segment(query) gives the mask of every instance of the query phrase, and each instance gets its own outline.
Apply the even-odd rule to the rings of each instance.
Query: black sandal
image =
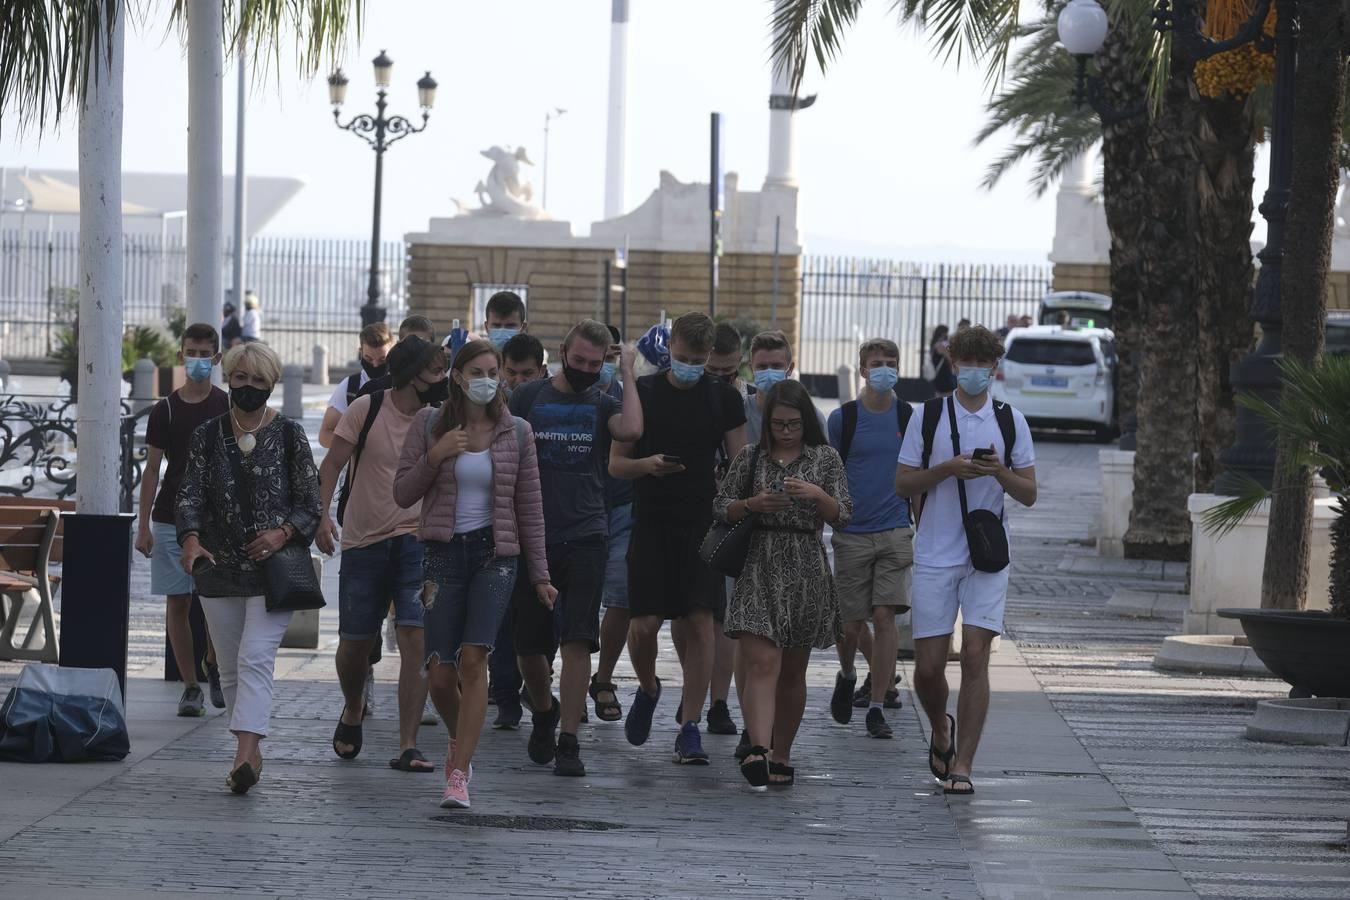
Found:
[[[768,773],[770,777],[768,784],[771,787],[789,787],[795,785],[795,767],[790,766],[772,761],[768,762]],[[786,779],[777,781],[773,780],[773,776],[786,776]]]
[[[250,788],[258,783],[261,766],[256,771],[249,762],[244,762],[227,776],[227,785],[233,793],[242,795],[247,793]]]
[[[601,721],[610,722],[620,721],[623,717],[622,707],[617,698],[617,688],[612,682],[598,683],[593,674],[588,692],[594,702],[596,714]],[[607,701],[602,701],[598,695],[603,692],[609,692],[614,699]]]
[[[943,791],[944,795],[970,796],[976,792],[972,781],[968,776],[957,774],[948,775],[947,780],[951,782],[951,786],[944,786]],[[962,784],[968,786],[968,789],[959,789],[955,786]]]
[[[429,773],[434,772],[435,768],[417,748],[411,748],[402,752],[401,756],[389,760],[389,768],[410,773]],[[427,763],[427,767],[416,767],[411,764],[415,762]]]
[[[769,765],[768,758],[769,750],[760,746],[752,746],[747,754],[746,759],[739,764],[741,772],[753,791],[765,791],[769,783]],[[751,760],[752,756],[758,756],[759,759]]]
[[[341,716],[335,729],[332,741],[333,750],[338,757],[347,760],[355,759],[359,755],[363,741],[363,714],[362,723],[355,725],[349,725],[343,722]],[[347,752],[339,751],[337,747],[339,743],[350,745],[353,749]],[[343,716],[348,708],[344,704]]]
[[[950,724],[949,731],[949,745],[946,751],[941,752],[937,751],[934,743],[935,733],[930,736],[929,757],[930,770],[935,778],[942,781],[947,779],[950,771],[950,767],[956,752],[956,722],[953,716],[946,714]],[[940,771],[933,761],[935,755],[943,762],[944,769]]]

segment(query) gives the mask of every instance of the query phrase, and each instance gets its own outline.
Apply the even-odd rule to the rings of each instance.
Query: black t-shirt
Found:
[[[685,521],[702,521],[711,517],[711,505],[716,492],[715,466],[718,449],[723,445],[725,433],[745,424],[745,416],[741,397],[735,388],[705,375],[692,389],[678,389],[670,383],[667,371],[638,378],[637,387],[643,411],[645,432],[633,451],[636,458],[662,454],[679,456],[686,471],[661,478],[647,476],[635,480],[635,510],[639,515],[660,514]]]
[[[171,524],[175,522],[175,499],[187,462],[189,444],[193,432],[200,424],[229,412],[229,398],[225,391],[213,386],[209,395],[202,401],[195,403],[184,402],[177,391],[156,404],[148,417],[146,437],[147,444],[162,451],[167,461],[167,467],[152,508],[152,522]]]
[[[617,507],[633,503],[633,482],[629,480],[610,477],[607,473],[607,461],[606,459],[605,490],[607,507],[611,510]],[[612,381],[607,392],[611,396],[622,402],[622,388],[617,380]]]

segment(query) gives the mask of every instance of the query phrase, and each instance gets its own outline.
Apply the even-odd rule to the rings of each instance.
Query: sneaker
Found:
[[[748,728],[742,728],[741,735],[737,747],[735,748],[734,755],[738,763],[743,761],[750,753],[752,746],[748,732]]]
[[[527,750],[530,760],[539,765],[545,765],[555,758],[557,747],[555,733],[560,717],[560,707],[558,698],[553,695],[550,709],[542,713],[532,711],[532,730],[527,745]]]
[[[869,707],[871,696],[871,678],[869,673],[865,678],[861,686],[854,692],[852,705],[855,708],[865,709]]]
[[[725,701],[718,700],[713,702],[707,713],[707,730],[710,734],[725,735],[734,735],[739,732],[730,715],[729,709]]]
[[[830,705],[830,712],[835,721],[841,724],[847,724],[851,721],[853,705],[852,700],[856,682],[856,672],[851,678],[845,678],[842,672],[837,673],[835,686],[832,695]]]
[[[558,738],[554,763],[554,774],[560,776],[581,777],[586,774],[584,765],[580,758],[579,745],[576,735],[561,733]]]
[[[375,709],[375,684],[374,671],[373,666],[368,668],[368,672],[364,690],[364,702],[363,717],[367,718],[372,716]]]
[[[868,734],[871,738],[889,739],[893,737],[893,730],[886,720],[881,709],[875,708],[870,708],[866,717],[866,726]]]
[[[515,730],[519,728],[523,714],[523,710],[519,695],[514,690],[499,695],[497,699],[497,715],[492,727],[497,729],[508,730]]]
[[[676,764],[701,765],[709,765],[709,758],[701,744],[701,737],[697,723],[689,722],[683,725],[676,739],[673,759]]]
[[[218,709],[225,709],[226,703],[221,684],[219,670],[215,664],[207,663],[206,668],[208,677],[209,691],[212,706]]]
[[[461,770],[455,769],[448,775],[440,807],[449,809],[454,808],[469,809],[471,805],[467,790],[468,776]]]
[[[452,771],[452,762],[456,747],[456,740],[452,737],[448,743],[446,755],[443,766],[443,771],[448,773]],[[467,771],[466,782],[472,782],[474,769],[471,761]]]
[[[181,717],[200,717],[205,715],[205,702],[203,693],[198,685],[191,685],[185,688],[178,704],[177,715]]]
[[[630,744],[639,746],[645,743],[650,734],[652,719],[661,695],[661,683],[658,677],[656,696],[649,695],[639,684],[627,716],[624,721],[625,735]]]
[[[421,724],[427,726],[433,726],[438,723],[438,719],[433,707],[431,700],[427,698],[424,703],[424,707],[421,720]]]
[[[890,689],[885,692],[883,705],[885,709],[901,709],[903,705],[899,697],[899,691],[895,689]]]

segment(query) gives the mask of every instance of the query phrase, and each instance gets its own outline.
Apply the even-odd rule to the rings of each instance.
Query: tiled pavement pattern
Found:
[[[1023,897],[1350,896],[1350,870],[1344,842],[1350,758],[1342,752],[1248,744],[1241,729],[1255,697],[1278,695],[1278,684],[1157,674],[1147,665],[1167,626],[1097,614],[1117,584],[1174,576],[1175,572],[1099,571],[1088,548],[1097,502],[1095,446],[1041,444],[1042,501],[1034,510],[1014,514],[1015,556],[1009,635],[995,659],[994,706],[976,774],[977,798],[944,800],[925,771],[925,735],[911,701],[893,717],[897,740],[878,743],[829,720],[826,706],[835,668],[833,653],[818,653],[810,674],[812,692],[797,755],[800,783],[790,792],[748,795],[729,757],[734,738],[705,737],[714,765],[692,770],[669,763],[678,668],[667,642],[660,663],[668,689],[647,747],[629,748],[618,725],[582,726],[587,779],[560,780],[525,759],[525,732],[487,732],[480,748],[470,813],[444,813],[433,805],[440,778],[390,772],[385,762],[394,752],[392,665],[380,666],[380,704],[357,762],[336,761],[327,746],[339,701],[332,671],[336,610],[325,610],[321,651],[282,651],[275,722],[263,784],[245,799],[221,787],[232,744],[215,714],[197,722],[172,717],[176,688],[158,681],[162,655],[160,605],[145,597],[133,609],[132,756],[122,764],[24,767],[0,763],[0,896],[52,897],[170,895],[290,896],[781,897]],[[423,748],[438,760],[445,732],[439,726],[424,731]],[[626,708],[633,682],[624,661],[620,682]],[[18,667],[0,663],[0,689]],[[146,567],[137,564],[136,585],[144,591]]]

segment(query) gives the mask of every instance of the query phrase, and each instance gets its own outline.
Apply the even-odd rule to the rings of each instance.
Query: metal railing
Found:
[[[857,365],[857,349],[865,338],[890,337],[901,347],[900,377],[921,377],[929,340],[935,326],[946,325],[953,331],[963,317],[993,329],[1001,327],[1009,314],[1036,316],[1039,303],[1051,286],[1050,266],[911,263],[890,260],[815,256],[803,258],[799,370],[805,374],[831,375],[842,365]]]
[[[356,358],[361,306],[366,300],[370,247],[367,240],[261,237],[248,243],[246,285],[260,297],[263,339],[288,363],[309,364],[315,343],[328,346],[331,362],[340,365]],[[0,359],[42,359],[58,347],[63,330],[72,324],[78,311],[78,232],[0,231]],[[183,308],[186,291],[186,255],[181,236],[127,233],[124,237],[124,320],[128,326],[153,325],[165,330],[177,311]],[[395,323],[406,313],[405,248],[403,241],[387,241],[382,250],[382,287],[389,318]],[[225,272],[229,272],[234,251],[227,244],[224,255]]]

